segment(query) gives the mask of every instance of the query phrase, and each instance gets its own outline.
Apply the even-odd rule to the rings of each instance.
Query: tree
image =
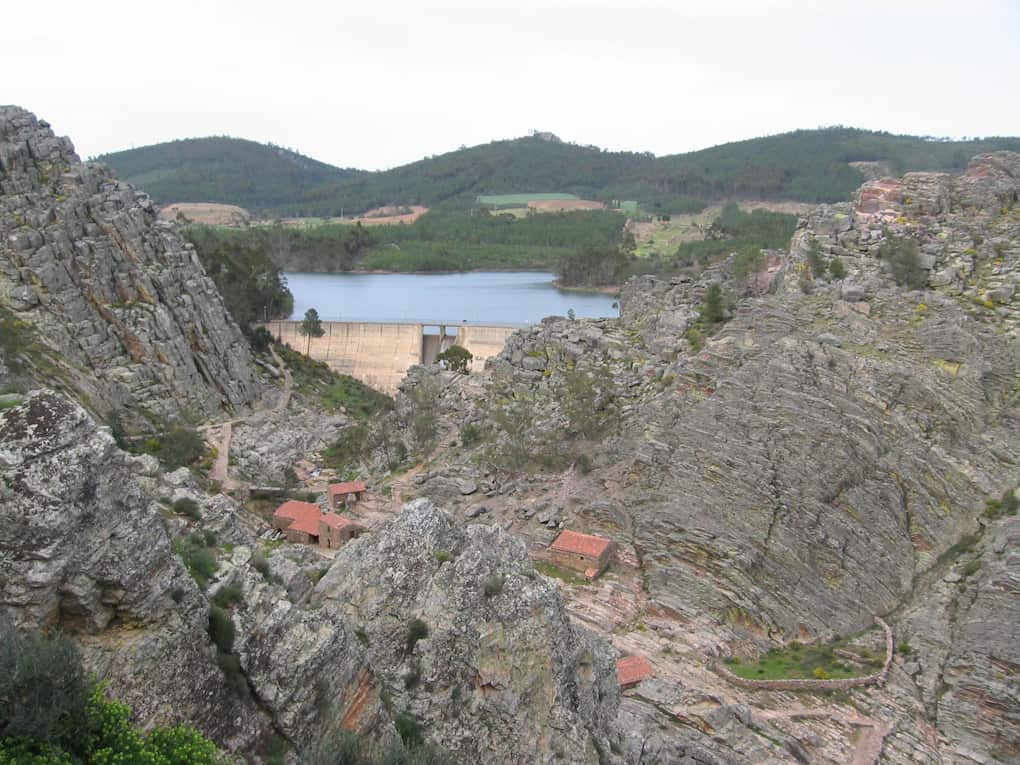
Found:
[[[564,375],[563,384],[557,391],[561,408],[567,418],[569,433],[591,439],[603,433],[615,419],[617,412],[616,393],[612,375],[607,365],[597,365],[590,369],[584,370],[576,368],[567,371]]]
[[[306,344],[306,358],[309,354],[310,346],[310,341],[312,337],[322,337],[325,333],[319,316],[315,308],[309,308],[306,312],[299,328],[299,333],[307,337]]]
[[[920,248],[916,241],[907,237],[903,238],[887,235],[886,240],[882,245],[879,252],[879,257],[887,263],[894,279],[898,285],[907,287],[911,289],[923,289],[927,283],[927,274],[921,264],[920,257]]]
[[[813,278],[820,278],[824,276],[826,271],[826,263],[821,254],[821,246],[817,239],[811,238],[808,243],[807,261]]]
[[[85,708],[88,690],[79,654],[75,645],[59,634],[51,638],[24,635],[5,623],[0,623],[0,739],[22,737],[53,745],[71,744],[86,725]]]
[[[723,319],[722,291],[719,283],[713,283],[708,288],[705,294],[705,298],[700,310],[700,315],[702,320],[710,324],[715,324],[720,323]]]
[[[473,359],[473,355],[465,348],[455,344],[435,357],[437,362],[445,362],[448,368],[456,372],[467,374],[470,363]]]
[[[733,274],[735,281],[739,284],[744,284],[750,281],[752,292],[757,296],[759,292],[759,284],[758,273],[764,268],[766,261],[765,256],[759,247],[751,245],[740,248],[735,255],[733,262]]]

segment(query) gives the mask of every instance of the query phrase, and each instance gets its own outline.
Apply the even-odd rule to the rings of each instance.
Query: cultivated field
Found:
[[[404,223],[409,224],[414,222],[428,211],[427,207],[415,205],[391,206],[376,208],[356,217],[316,217],[286,218],[279,220],[282,225],[290,227],[301,227],[316,226],[324,224],[339,224],[352,225],[358,223],[365,225],[399,224]]]
[[[580,199],[574,199],[570,200],[532,200],[528,202],[528,208],[539,212],[559,212],[593,210],[600,210],[605,208],[605,205],[597,201]]]
[[[577,195],[566,193],[524,193],[520,194],[486,195],[478,196],[478,203],[483,206],[496,207],[527,207],[532,201],[578,200]]]
[[[212,203],[175,203],[165,206],[159,210],[158,217],[163,220],[210,225],[242,227],[247,225],[250,221],[251,217],[247,210],[235,205]]]

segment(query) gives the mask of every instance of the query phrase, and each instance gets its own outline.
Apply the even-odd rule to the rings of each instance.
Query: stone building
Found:
[[[554,564],[582,572],[587,579],[595,579],[611,562],[616,546],[612,541],[601,537],[565,530],[556,538],[551,547],[551,559]]]
[[[621,688],[628,688],[654,676],[654,672],[648,659],[642,656],[628,656],[617,659],[617,679]]]
[[[365,483],[361,481],[339,483],[330,485],[328,491],[328,499],[330,508],[335,510],[344,505],[348,505],[360,500],[367,488]]]
[[[325,549],[336,549],[368,529],[349,519],[334,513],[323,513],[317,504],[293,500],[289,500],[283,504],[274,512],[273,527],[282,531],[288,541],[305,544],[316,544]]]
[[[364,533],[367,529],[347,518],[333,513],[324,513],[319,520],[320,533],[319,538],[319,546],[329,549],[335,549],[340,547],[348,541]]]

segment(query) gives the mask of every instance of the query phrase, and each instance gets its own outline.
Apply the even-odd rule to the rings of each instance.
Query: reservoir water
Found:
[[[395,322],[467,324],[532,324],[549,315],[566,316],[571,308],[578,317],[618,317],[613,297],[601,294],[560,290],[553,286],[554,275],[546,272],[479,272],[432,274],[334,274],[289,272],[284,275],[294,298],[293,319],[301,320],[308,308],[315,308],[322,320],[361,322]]]

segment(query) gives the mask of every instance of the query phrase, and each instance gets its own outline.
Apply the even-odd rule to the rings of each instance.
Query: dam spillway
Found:
[[[262,324],[274,337],[303,354],[307,343],[309,357],[326,364],[339,373],[348,375],[387,395],[394,395],[400,382],[412,365],[433,362],[439,353],[455,344],[465,347],[473,356],[472,370],[481,370],[486,359],[500,353],[508,336],[520,327],[505,325],[454,325],[438,323],[402,323],[322,321],[323,337],[309,339],[300,333],[301,321],[273,321]]]

